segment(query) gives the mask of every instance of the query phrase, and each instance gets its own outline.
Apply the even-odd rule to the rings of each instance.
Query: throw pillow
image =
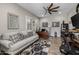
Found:
[[[30,37],[33,36],[33,32],[28,32],[28,34],[26,34]]]
[[[20,42],[20,36],[17,34],[13,34],[15,35],[10,35],[10,41],[12,41],[14,43],[18,42],[19,40]]]
[[[19,40],[23,40],[24,39],[24,35],[21,33],[17,33],[18,37]]]

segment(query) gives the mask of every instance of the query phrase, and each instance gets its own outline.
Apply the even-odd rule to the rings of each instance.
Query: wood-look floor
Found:
[[[46,40],[51,43],[51,45],[48,51],[48,55],[61,55],[59,48],[60,48],[61,42],[61,38],[59,37],[51,37],[48,39]]]
[[[60,48],[61,42],[61,38],[57,37],[58,38],[52,37],[54,38],[49,38],[49,39],[51,43],[51,45],[49,49],[49,55],[61,55],[59,48]]]

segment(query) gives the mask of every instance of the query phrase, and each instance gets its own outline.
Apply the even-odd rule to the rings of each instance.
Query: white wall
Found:
[[[29,20],[25,17],[28,16],[30,18],[34,18],[32,19],[36,21],[36,24],[38,23],[37,22],[38,18],[33,15],[26,10],[16,4],[3,3],[1,4],[0,5],[0,33],[10,32],[17,31],[22,31],[26,30],[27,31],[26,19],[27,20]],[[8,30],[7,25],[7,13],[11,13],[19,16],[19,26],[20,26],[18,30]],[[37,26],[37,25],[36,25],[36,26]]]
[[[61,24],[63,20],[66,20],[67,16],[68,15],[62,14],[54,14],[49,17],[41,18],[40,21],[40,27],[43,28],[45,27],[42,27],[42,22],[48,22],[49,26],[48,24],[48,27],[44,28],[47,29],[49,32],[50,36],[54,36],[54,33],[57,32],[57,36],[60,37],[61,33],[60,34],[61,30]],[[60,27],[52,27],[52,22],[60,22]]]
[[[68,12],[67,16],[67,20],[69,24],[69,29],[73,29],[74,28],[71,21],[71,17],[75,15],[76,13],[76,8],[77,4],[75,4],[73,8]]]

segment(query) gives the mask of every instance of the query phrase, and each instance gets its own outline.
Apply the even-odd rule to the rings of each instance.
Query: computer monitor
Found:
[[[72,24],[75,28],[79,28],[79,13],[71,17]]]

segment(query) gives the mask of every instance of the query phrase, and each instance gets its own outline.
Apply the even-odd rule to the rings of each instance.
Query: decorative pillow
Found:
[[[33,32],[29,32],[21,37],[23,37],[23,39],[28,38],[32,36],[33,36]]]
[[[33,32],[28,32],[28,34],[26,34],[30,37],[33,36]]]
[[[24,35],[21,33],[17,33],[19,39],[22,40],[24,39]]]
[[[13,35],[8,36],[11,38],[8,39],[14,43],[14,40],[12,36]]]
[[[15,35],[10,35],[10,40],[14,43],[15,43],[19,41],[20,41],[20,36],[17,34],[13,34]]]
[[[24,35],[24,40],[25,38],[29,38],[29,37],[28,33],[27,35]]]
[[[26,35],[27,35],[27,32],[26,31],[22,31],[21,34]]]

